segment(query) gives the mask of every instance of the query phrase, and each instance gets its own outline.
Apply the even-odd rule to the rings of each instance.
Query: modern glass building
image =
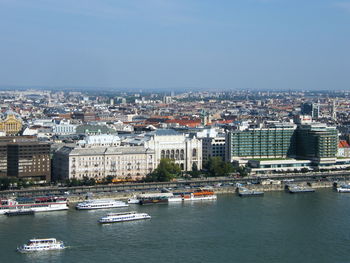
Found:
[[[242,131],[232,131],[227,134],[227,151],[226,160],[230,161],[242,158],[247,159],[260,159],[293,158],[305,160],[310,160],[314,161],[316,165],[325,159],[336,158],[338,146],[338,133],[336,127],[329,127],[325,124],[317,123],[313,123],[298,125],[280,123],[282,124],[275,124],[262,128],[247,129]]]
[[[288,156],[293,156],[296,154],[295,143],[295,133],[296,125],[287,123],[276,123],[264,128],[254,128],[241,131],[232,131],[227,134],[227,160],[232,160],[236,158],[285,158]]]
[[[328,127],[324,124],[318,123],[308,124],[300,125],[297,130],[296,136],[297,148],[297,156],[302,159],[307,159],[318,160],[324,158],[335,158],[337,153],[338,147],[338,130],[334,127]]]

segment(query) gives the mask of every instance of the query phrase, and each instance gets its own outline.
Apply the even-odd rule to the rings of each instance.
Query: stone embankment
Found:
[[[135,192],[125,193],[114,192],[106,193],[106,192],[94,194],[91,198],[98,199],[116,199],[125,201],[129,198],[135,197],[140,194],[149,193],[155,193],[158,191],[147,191],[149,192],[133,191]],[[286,186],[285,182],[278,184],[257,184],[245,185],[248,189],[267,192],[272,191],[284,191]],[[313,182],[311,183],[307,182],[303,182],[293,183],[294,185],[311,187],[315,189],[322,188],[330,188],[334,187],[334,182]],[[231,186],[229,187],[214,187],[213,190],[216,194],[236,194],[237,186]],[[87,196],[85,195],[76,195],[72,196],[69,196],[69,201],[72,203],[80,202],[85,200]],[[345,181],[342,183],[350,183],[350,181]],[[179,189],[178,192],[182,192]]]
[[[283,183],[279,183],[281,184],[255,184],[246,186],[247,188],[252,190],[268,192],[269,191],[281,191],[285,190],[287,184]],[[291,182],[290,184],[301,186],[305,186],[310,187],[315,189],[322,188],[330,188],[334,187],[334,183],[333,182],[325,181],[321,181],[319,182],[301,182],[295,183]],[[341,183],[349,183],[350,181],[345,181]]]
[[[170,191],[187,191],[204,187],[212,187],[218,194],[223,193],[234,193],[236,189],[236,185],[240,184],[250,189],[254,189],[264,191],[279,191],[284,190],[287,184],[307,185],[314,188],[327,187],[332,187],[334,182],[340,182],[345,183],[350,181],[350,173],[330,173],[291,175],[291,174],[263,176],[259,177],[255,176],[241,178],[229,177],[203,178],[188,180],[181,180],[169,182],[139,183],[114,184],[90,186],[66,187],[55,186],[47,187],[41,187],[27,188],[19,190],[10,190],[0,191],[0,198],[7,198],[17,196],[26,197],[52,195],[66,195],[74,202],[84,200],[87,195],[91,195],[95,198],[109,198],[126,199],[141,193],[147,193],[158,192],[162,189],[166,188]]]

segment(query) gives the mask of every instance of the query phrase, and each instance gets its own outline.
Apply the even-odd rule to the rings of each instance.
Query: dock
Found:
[[[262,191],[251,190],[244,187],[239,187],[238,189],[237,187],[237,192],[240,197],[257,196],[263,196],[264,194],[264,192]]]
[[[290,185],[287,185],[287,190],[288,188],[289,193],[306,193],[315,192],[315,189],[307,186]]]

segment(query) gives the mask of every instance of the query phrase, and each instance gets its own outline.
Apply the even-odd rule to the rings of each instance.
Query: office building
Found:
[[[262,128],[249,128],[243,131],[232,131],[227,133],[226,138],[227,144],[226,152],[227,160],[230,161],[241,158],[284,158],[295,155],[295,144],[294,142],[295,138],[294,134],[296,127],[296,125],[288,123],[272,123]]]

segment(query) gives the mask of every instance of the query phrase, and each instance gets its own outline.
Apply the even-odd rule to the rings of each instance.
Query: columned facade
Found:
[[[146,137],[149,139],[145,141],[145,147],[151,149],[155,151],[155,161],[157,165],[162,158],[166,158],[174,160],[174,162],[180,166],[181,170],[186,171],[191,171],[194,163],[197,165],[198,169],[202,169],[202,145],[201,140],[193,136],[186,135],[172,130],[159,130],[149,133]]]

